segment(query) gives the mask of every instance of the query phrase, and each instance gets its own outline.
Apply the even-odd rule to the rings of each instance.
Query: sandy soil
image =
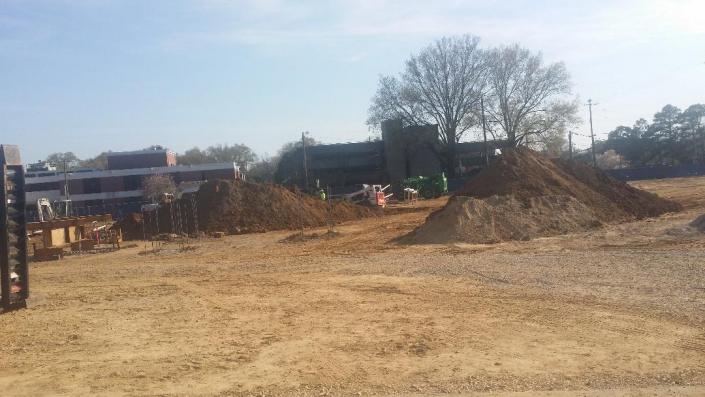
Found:
[[[587,396],[705,395],[705,236],[684,227],[705,209],[705,177],[635,183],[636,185],[682,202],[688,210],[656,219],[616,225],[585,233],[494,245],[400,246],[390,241],[418,225],[430,211],[443,205],[443,199],[419,203],[418,207],[395,210],[395,214],[337,226],[337,235],[324,237],[325,229],[309,230],[302,241],[280,242],[293,232],[235,236],[191,242],[187,250],[175,243],[164,245],[159,253],[145,255],[143,245],[108,254],[75,256],[31,266],[32,296],[29,309],[0,315],[0,387],[3,396],[72,395],[235,395],[425,395],[429,394]]]

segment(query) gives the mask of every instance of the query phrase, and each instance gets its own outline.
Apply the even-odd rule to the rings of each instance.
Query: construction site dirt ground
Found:
[[[445,198],[419,203],[415,208],[395,210],[395,214],[337,225],[335,235],[325,235],[326,229],[306,230],[306,239],[288,238],[292,231],[232,236],[190,242],[185,248],[175,242],[164,245],[159,253],[144,255],[144,244],[107,254],[74,256],[56,262],[32,263],[30,308],[0,316],[0,387],[3,396],[72,395],[176,395],[185,396],[276,395],[422,395],[426,394],[592,396],[705,395],[705,235],[683,227],[705,211],[705,177],[641,182],[634,184],[684,204],[685,212],[568,235],[492,245],[398,245],[390,241],[421,224],[430,211],[443,205]]]

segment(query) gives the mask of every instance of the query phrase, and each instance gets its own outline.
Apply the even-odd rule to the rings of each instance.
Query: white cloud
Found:
[[[277,0],[203,0],[199,4],[216,13],[230,13],[230,18],[221,18],[222,23],[212,31],[200,32],[194,35],[202,39],[217,41],[234,41],[249,44],[289,44],[297,39],[320,40],[349,37],[384,37],[437,36],[470,33],[494,39],[517,41],[525,38],[559,42],[570,39],[606,41],[624,39],[631,41],[705,33],[705,0],[632,0],[596,2],[590,8],[580,4],[568,5],[564,2],[484,1],[360,0],[346,0],[333,2],[311,1],[305,2]]]

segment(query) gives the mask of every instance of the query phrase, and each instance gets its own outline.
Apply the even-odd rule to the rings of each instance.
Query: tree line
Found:
[[[670,104],[663,107],[659,112],[655,113],[650,123],[642,118],[636,121],[633,126],[619,126],[609,133],[607,139],[595,145],[599,152],[613,151],[621,157],[620,165],[634,167],[660,165],[705,164],[705,104],[694,104],[683,110]]]

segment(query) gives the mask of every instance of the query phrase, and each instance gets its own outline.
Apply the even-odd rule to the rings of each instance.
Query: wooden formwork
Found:
[[[101,239],[93,236],[91,231],[95,224],[112,224],[113,220],[110,214],[90,216],[59,218],[42,222],[32,222],[27,224],[27,231],[32,232],[41,231],[41,248],[37,243],[33,243],[34,259],[39,260],[50,260],[63,258],[65,251],[84,251],[93,250],[98,243],[111,244],[118,248],[121,241],[121,233],[110,231],[108,238]]]

